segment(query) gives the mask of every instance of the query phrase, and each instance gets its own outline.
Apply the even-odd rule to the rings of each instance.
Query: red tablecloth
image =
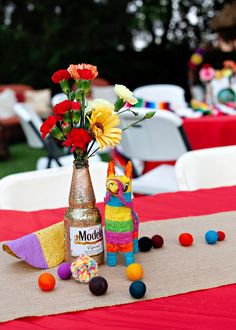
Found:
[[[139,302],[132,304],[101,308],[85,311],[45,317],[30,317],[8,322],[0,325],[5,329],[56,329],[104,329],[173,329],[236,329],[236,284],[227,286],[164,298]],[[236,187],[232,187],[195,191],[197,192],[185,192],[171,193],[134,199],[135,209],[139,214],[141,222],[156,219],[166,219],[186,216],[207,214],[226,211],[236,210]],[[64,209],[30,212],[8,211],[0,210],[0,240],[13,239],[59,221],[63,218]]]
[[[200,118],[188,119],[184,119],[183,127],[186,133],[188,139],[193,150],[207,148],[217,147],[231,145],[236,145],[236,116],[230,115],[226,116],[221,116],[217,117],[211,116],[205,116]]]

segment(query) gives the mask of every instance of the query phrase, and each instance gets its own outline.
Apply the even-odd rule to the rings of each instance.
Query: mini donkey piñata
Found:
[[[132,161],[128,162],[125,169],[125,175],[119,176],[115,174],[115,169],[114,162],[110,161],[108,167],[106,186],[107,191],[105,199],[105,231],[107,255],[107,264],[110,266],[116,266],[117,252],[123,252],[126,266],[135,262],[133,254],[138,252],[138,219],[137,215],[134,211],[131,199],[132,166]]]

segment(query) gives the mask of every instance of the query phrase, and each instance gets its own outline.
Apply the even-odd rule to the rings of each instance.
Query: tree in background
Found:
[[[77,1],[57,0],[42,1],[38,0],[0,0],[0,53],[1,61],[0,72],[1,84],[8,83],[24,83],[29,84],[36,88],[53,87],[52,85],[48,86],[48,77],[57,69],[67,67],[69,63],[88,62],[98,65],[100,75],[112,83],[122,81],[132,88],[147,83],[175,83],[187,88],[187,63],[191,49],[195,47],[203,40],[214,42],[215,35],[211,33],[208,22],[225,3],[232,1],[220,0],[135,0],[131,1],[119,0],[81,0]]]

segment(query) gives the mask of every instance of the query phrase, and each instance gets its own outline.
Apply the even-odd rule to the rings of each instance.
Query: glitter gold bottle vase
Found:
[[[99,265],[103,263],[104,257],[103,234],[102,230],[101,217],[99,210],[95,205],[95,197],[89,171],[88,161],[74,161],[73,173],[69,198],[69,206],[64,216],[65,234],[65,260],[71,262],[81,254],[88,255],[96,260]]]

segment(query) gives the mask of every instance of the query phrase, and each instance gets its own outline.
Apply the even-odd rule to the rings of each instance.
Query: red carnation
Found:
[[[77,69],[77,71],[81,79],[86,80],[90,80],[94,79],[94,75],[92,71],[88,69],[84,68],[85,69]]]
[[[60,70],[56,71],[52,76],[51,79],[55,84],[59,83],[64,80],[69,80],[71,78],[70,73],[66,70]]]
[[[53,109],[53,113],[56,115],[58,120],[62,120],[62,115],[63,115],[67,112],[71,110],[72,106],[72,101],[70,100],[65,100],[55,105]]]
[[[80,102],[71,102],[71,108],[72,110],[76,110],[79,111],[81,107]]]
[[[50,134],[50,132],[56,125],[57,120],[56,117],[52,116],[49,116],[43,123],[40,128],[40,131],[42,135],[43,140],[49,132]]]
[[[86,80],[91,80],[96,78],[98,74],[97,67],[89,64],[84,64],[84,63],[82,64],[75,65],[71,64],[68,69],[68,70],[70,73],[72,78],[76,80],[81,80],[79,79]]]
[[[74,152],[75,148],[78,148],[84,151],[86,151],[88,145],[92,140],[92,138],[89,133],[85,129],[81,128],[73,128],[69,134],[68,133],[67,138],[65,142],[63,142],[63,146],[67,147],[71,147],[71,152]]]

